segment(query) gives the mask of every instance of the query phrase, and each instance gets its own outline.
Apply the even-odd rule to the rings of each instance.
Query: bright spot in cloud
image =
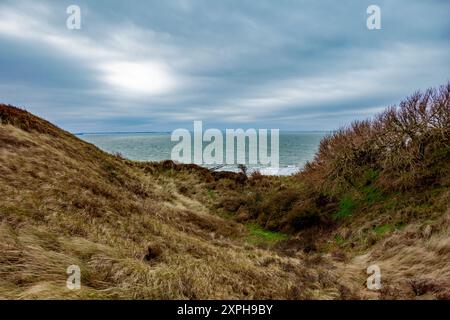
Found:
[[[144,62],[140,63],[132,62],[109,62],[100,67],[105,74],[103,78],[107,84],[115,87],[120,90],[122,90],[126,93],[130,93],[144,95],[155,95],[165,93],[174,88],[175,84],[175,80],[170,71],[164,64],[155,62]]]

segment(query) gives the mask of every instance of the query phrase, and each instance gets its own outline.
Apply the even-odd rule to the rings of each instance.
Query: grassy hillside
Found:
[[[181,181],[169,175],[159,175],[137,164],[107,154],[25,111],[0,104],[0,220],[0,298],[83,298],[107,299],[111,298],[172,299],[240,298],[245,299],[288,298],[338,298],[337,282],[325,267],[314,268],[302,259],[279,256],[274,252],[257,248],[247,241],[250,234],[244,226],[213,214],[201,201],[180,191]],[[66,268],[71,265],[80,265],[82,274],[82,289],[77,292],[66,289]]]
[[[170,161],[159,163],[134,162],[108,154],[43,120],[12,106],[0,105],[0,298],[65,298],[102,299],[119,298],[160,299],[200,299],[213,298],[268,299],[433,298],[450,299],[450,85],[416,94],[370,121],[357,122],[325,138],[316,157],[300,174],[288,178],[214,172],[192,165],[177,165]],[[382,290],[372,292],[366,288],[366,268],[374,263],[382,270]],[[76,264],[82,268],[82,289],[73,291],[66,288],[66,267]]]

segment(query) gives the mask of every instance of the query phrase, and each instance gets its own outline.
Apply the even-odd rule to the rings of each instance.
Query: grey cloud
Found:
[[[65,8],[74,1],[3,1],[0,5],[0,16],[14,17],[10,25],[0,24],[0,96],[2,101],[23,106],[71,131],[169,130],[181,126],[190,126],[193,118],[218,127],[249,126],[277,127],[293,130],[333,129],[356,118],[367,117],[418,89],[441,84],[449,80],[450,64],[448,60],[450,3],[445,1],[376,1],[382,11],[382,31],[368,31],[365,25],[367,7],[373,1],[188,1],[76,1],[82,9],[82,31],[65,30]],[[155,81],[157,86],[146,93],[145,87]],[[155,73],[156,80],[147,77],[147,71]]]

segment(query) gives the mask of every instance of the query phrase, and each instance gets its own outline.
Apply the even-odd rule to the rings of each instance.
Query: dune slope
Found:
[[[340,296],[336,284],[326,265],[316,268],[297,258],[283,257],[271,251],[257,248],[246,241],[248,231],[242,225],[219,217],[195,198],[184,195],[177,190],[178,179],[169,175],[159,177],[126,160],[108,154],[45,121],[12,106],[0,105],[0,273],[0,297],[17,299],[48,298],[77,298],[200,299],[215,298],[240,299],[293,298],[332,298]],[[81,267],[81,290],[70,290],[66,287],[67,269],[71,264]]]
[[[179,165],[169,161],[158,163],[133,162],[116,155],[110,155],[26,111],[7,105],[0,106],[0,299],[113,299],[421,299],[450,299],[450,84],[437,90],[415,95],[402,102],[398,109],[390,108],[373,121],[359,122],[324,139],[316,157],[299,176],[283,177],[214,172],[192,165]],[[366,288],[367,268],[375,264],[381,269],[382,287],[379,291]],[[81,290],[71,290],[66,286],[67,268],[73,264],[81,268]]]

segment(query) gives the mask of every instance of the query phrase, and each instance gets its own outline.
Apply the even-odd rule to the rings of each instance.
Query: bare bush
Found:
[[[333,133],[322,140],[317,154],[314,160],[305,167],[305,174],[324,180],[326,188],[347,185],[351,185],[356,175],[360,174],[360,170],[369,168],[379,171],[387,187],[393,187],[408,188],[418,186],[423,182],[430,183],[436,182],[439,178],[432,169],[440,163],[449,160],[450,122],[450,83],[437,89],[428,89],[424,93],[418,92],[407,98],[396,106],[391,107],[371,120],[358,121]]]

